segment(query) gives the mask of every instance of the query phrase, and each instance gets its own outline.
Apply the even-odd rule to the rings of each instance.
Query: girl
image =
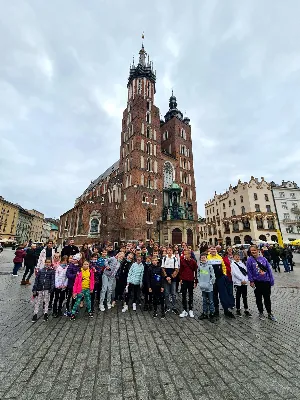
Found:
[[[55,274],[55,285],[54,294],[53,313],[53,317],[56,318],[60,316],[62,316],[62,307],[64,299],[65,299],[66,291],[68,280],[66,276],[67,270],[68,265],[67,264],[68,256],[63,256],[61,263],[56,269]]]
[[[242,296],[243,298],[244,310],[245,316],[250,317],[253,315],[248,311],[247,294],[248,275],[246,267],[242,261],[240,261],[240,257],[239,253],[235,253],[233,259],[231,263],[231,269],[232,279],[234,286],[236,290],[236,315],[241,318],[240,300]]]
[[[69,264],[66,275],[68,279],[67,292],[66,311],[64,315],[66,316],[70,316],[71,315],[70,310],[70,302],[72,297],[73,289],[74,284],[77,273],[80,271],[80,267],[78,263],[78,258],[76,255],[72,257],[72,261]],[[71,307],[73,307],[75,301],[72,298],[72,303]]]
[[[144,267],[141,256],[137,256],[136,262],[132,265],[129,271],[127,281],[127,285],[125,291],[126,293],[124,306],[122,310],[122,312],[126,312],[128,310],[128,306],[129,300],[131,296],[131,293],[133,293],[133,310],[136,311],[136,304],[138,297],[139,290],[142,286],[143,283]]]
[[[84,261],[80,272],[77,273],[74,284],[73,289],[73,299],[76,301],[72,309],[71,316],[71,320],[75,320],[75,316],[78,306],[84,297],[86,303],[90,319],[93,318],[93,314],[91,310],[91,293],[93,293],[94,287],[94,270],[89,268],[89,261]]]
[[[53,268],[55,272],[56,270],[60,264],[61,260],[60,255],[59,253],[54,253],[52,260],[52,270]],[[50,300],[49,305],[48,307],[51,311],[54,298],[55,293],[53,290],[50,295]]]
[[[14,264],[13,273],[12,271],[12,276],[17,277],[18,275],[18,271],[22,266],[23,261],[26,255],[26,253],[24,249],[24,245],[19,245],[15,253],[15,256],[13,260]]]
[[[32,289],[34,302],[34,314],[32,320],[33,323],[37,321],[37,316],[39,309],[40,302],[43,300],[44,306],[43,305],[44,315],[44,321],[48,321],[48,308],[50,293],[54,290],[54,286],[55,280],[54,271],[51,266],[52,260],[49,258],[45,260],[43,268],[40,269],[36,275],[35,282]]]

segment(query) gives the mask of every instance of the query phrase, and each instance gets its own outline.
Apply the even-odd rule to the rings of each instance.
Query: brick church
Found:
[[[122,241],[154,239],[162,244],[177,244],[184,240],[194,247],[197,242],[197,209],[190,120],[178,109],[176,97],[172,94],[169,101],[169,109],[165,115],[164,120],[160,118],[159,108],[155,105],[156,75],[152,64],[142,44],[137,65],[133,62],[129,72],[127,105],[123,113],[119,160],[92,182],[80,197],[76,199],[74,207],[60,217],[59,242],[69,238],[74,238],[76,244],[100,242],[110,240],[116,244]]]

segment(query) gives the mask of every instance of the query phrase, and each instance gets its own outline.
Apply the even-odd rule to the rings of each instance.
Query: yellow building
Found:
[[[34,210],[27,210],[33,217],[31,228],[30,239],[34,242],[41,242],[42,240],[43,234],[44,214],[37,211],[33,209]]]
[[[18,206],[14,205],[15,204],[9,202],[0,195],[0,242],[14,241],[15,240],[17,224],[18,218],[19,210]]]

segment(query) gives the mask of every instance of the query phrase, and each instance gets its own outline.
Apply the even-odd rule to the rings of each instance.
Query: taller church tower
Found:
[[[159,109],[154,105],[155,95],[156,73],[143,45],[139,53],[139,60],[136,66],[134,62],[130,67],[127,89],[128,93],[127,108],[123,112],[120,154],[120,172],[123,176],[121,212],[121,236],[124,240],[157,237],[157,228],[156,223],[160,219],[162,210],[162,169],[160,127],[160,117]]]

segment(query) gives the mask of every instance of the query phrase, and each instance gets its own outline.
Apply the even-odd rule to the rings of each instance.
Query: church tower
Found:
[[[134,62],[130,67],[128,82],[128,95],[127,106],[123,113],[120,153],[120,164],[119,168],[122,175],[122,197],[120,219],[121,217],[121,238],[125,240],[145,238],[157,238],[157,229],[156,222],[161,216],[162,194],[162,171],[160,127],[159,109],[155,105],[155,95],[156,73],[143,45],[139,53],[138,65]]]

